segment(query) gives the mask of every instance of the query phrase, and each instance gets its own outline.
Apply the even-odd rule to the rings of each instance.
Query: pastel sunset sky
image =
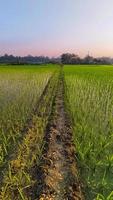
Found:
[[[35,55],[39,55],[58,56],[65,52],[72,52],[84,57],[89,51],[92,56],[109,56],[113,57],[113,0],[0,0],[0,55],[3,55],[5,53],[17,55],[26,55],[30,54]]]

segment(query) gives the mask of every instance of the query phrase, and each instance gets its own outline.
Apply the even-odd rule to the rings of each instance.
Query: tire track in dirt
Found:
[[[40,200],[83,200],[84,198],[81,191],[81,186],[78,177],[75,155],[75,148],[72,139],[72,132],[69,119],[64,107],[64,87],[63,72],[61,72],[55,99],[51,115],[51,117],[47,126],[45,136],[45,144],[42,157],[38,168],[38,173],[37,180],[38,178],[37,193],[37,199]]]

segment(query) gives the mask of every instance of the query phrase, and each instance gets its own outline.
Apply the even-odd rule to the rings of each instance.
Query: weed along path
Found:
[[[75,155],[75,150],[74,145],[72,139],[72,132],[70,124],[69,119],[65,110],[64,105],[64,86],[63,73],[61,72],[59,80],[55,98],[54,101],[52,111],[49,122],[46,129],[45,140],[45,144],[41,160],[38,169],[38,182],[37,189],[38,199],[41,200],[82,200],[84,199],[81,191],[80,183],[79,182],[77,169]]]

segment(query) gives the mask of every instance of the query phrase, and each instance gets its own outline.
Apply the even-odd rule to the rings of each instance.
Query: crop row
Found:
[[[7,162],[8,164],[7,171],[3,171],[3,181],[1,190],[0,195],[0,199],[26,199],[26,195],[30,195],[31,191],[35,186],[35,181],[33,177],[33,172],[35,175],[35,170],[33,170],[38,164],[38,159],[41,153],[43,145],[43,137],[44,131],[49,115],[51,111],[52,102],[52,98],[54,97],[55,88],[57,83],[58,77],[58,73],[56,68],[52,69],[42,67],[42,69],[21,70],[17,72],[17,68],[13,73],[9,74],[3,74],[2,86],[3,96],[2,97],[6,102],[9,95],[10,100],[6,105],[4,101],[0,101],[1,105],[5,104],[5,113],[2,114],[1,118],[2,122],[0,123],[2,127],[0,134],[3,136],[0,141],[2,154],[0,152],[1,160],[1,169],[5,168]],[[29,120],[30,117],[32,119],[28,125],[27,129],[27,133],[23,128]],[[47,93],[43,95],[40,100],[40,97],[45,88],[48,83]],[[3,75],[6,77],[8,83],[7,88]],[[51,75],[52,77],[54,72],[54,77],[50,79]],[[50,83],[48,85],[49,79]]]
[[[81,180],[83,182],[84,188],[86,195],[86,199],[89,200],[93,199],[98,200],[109,200],[113,199],[113,71],[112,67],[105,66],[97,67],[87,67],[67,66],[64,68],[66,87],[66,104],[71,116],[73,125],[73,132],[74,142],[76,146],[76,152]]]

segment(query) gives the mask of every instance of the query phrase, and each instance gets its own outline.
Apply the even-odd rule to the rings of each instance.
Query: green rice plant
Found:
[[[57,71],[52,78],[49,85],[47,89],[47,92],[44,97],[43,95],[42,102],[39,104],[37,112],[33,114],[32,119],[32,124],[28,129],[26,134],[24,137],[23,141],[20,142],[18,146],[17,152],[15,154],[14,158],[11,159],[8,163],[9,163],[9,167],[7,171],[4,174],[2,185],[0,192],[0,199],[26,199],[24,200],[30,199],[28,200],[33,199],[32,195],[36,195],[36,191],[35,190],[36,186],[38,179],[37,181],[36,171],[39,164],[39,159],[42,153],[43,148],[44,144],[43,137],[44,139],[44,133],[51,111],[53,101],[55,94],[58,78],[59,73]]]
[[[42,93],[50,78],[54,73],[57,69],[56,67],[41,66],[0,66],[0,170],[0,176],[10,154],[15,150],[19,140],[23,139],[22,130],[27,120],[27,119],[31,118],[38,101]]]
[[[81,180],[83,183],[86,194],[86,200],[100,199],[113,199],[112,195],[113,191],[113,67],[105,66],[65,66],[64,69],[66,88],[66,105],[72,119],[73,127],[73,136],[74,142],[76,146],[76,154]]]

